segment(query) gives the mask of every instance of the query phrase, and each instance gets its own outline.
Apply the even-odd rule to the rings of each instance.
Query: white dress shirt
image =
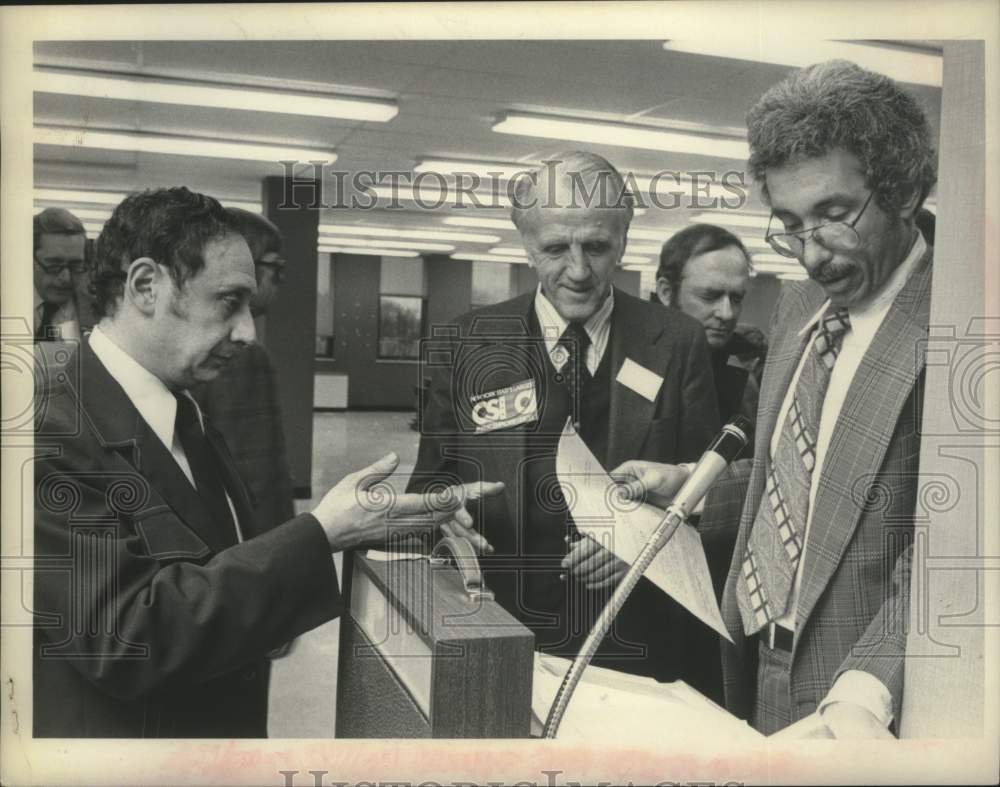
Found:
[[[856,372],[874,337],[900,291],[925,253],[927,246],[921,234],[917,231],[917,237],[907,256],[876,294],[860,305],[849,308],[850,327],[846,332],[824,396],[817,437],[815,465],[811,477],[808,514],[803,535],[803,549],[797,568],[788,604],[784,614],[776,620],[777,624],[794,631],[798,600],[809,547],[808,536],[813,506],[826,454],[834,428]],[[851,669],[840,676],[820,705],[819,711],[834,701],[848,700],[858,703],[869,710],[887,726],[892,719],[891,697],[885,686],[871,674]],[[804,351],[785,395],[770,442],[770,457],[774,458],[783,424],[792,401],[794,392],[808,353]],[[811,333],[830,307],[828,300],[798,333],[802,337]]]
[[[163,382],[112,341],[99,327],[95,326],[89,338],[90,346],[109,373],[122,388],[140,415],[171,454],[192,486],[196,486],[192,472],[181,442],[177,437],[175,427],[177,404],[173,394],[167,389]],[[238,541],[242,542],[243,538],[237,515],[231,499],[226,491],[226,497],[236,528]],[[194,404],[204,430],[203,416],[194,400],[186,390],[181,395],[188,396]]]
[[[586,367],[592,376],[596,373],[608,344],[611,324],[610,319],[614,304],[613,288],[606,299],[594,314],[582,325],[591,341],[586,351],[585,358]],[[554,306],[543,293],[539,284],[534,301],[534,306],[548,354],[556,371],[560,371],[567,359],[555,350],[559,340],[569,324],[558,312]]]

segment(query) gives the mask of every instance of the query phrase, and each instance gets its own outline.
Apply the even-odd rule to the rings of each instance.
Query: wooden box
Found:
[[[376,561],[356,553],[345,555],[344,589],[348,610],[341,623],[337,700],[336,737],[341,738],[507,738],[529,737],[534,635],[489,597],[469,592],[458,569],[449,565],[436,565],[425,559]]]

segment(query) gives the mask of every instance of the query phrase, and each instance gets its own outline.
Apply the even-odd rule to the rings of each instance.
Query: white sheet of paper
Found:
[[[704,741],[711,741],[713,746],[724,745],[755,744],[765,739],[760,733],[681,681],[666,683],[588,665],[559,726],[557,737],[561,741],[595,742],[657,747],[668,745],[680,747],[704,745]],[[568,659],[535,653],[532,698],[532,736],[539,737],[560,684],[571,663]]]
[[[568,421],[559,442],[556,464],[557,475],[570,512],[578,529],[610,550],[620,559],[631,565],[663,517],[663,512],[652,505],[623,500],[619,485],[613,481]],[[686,524],[681,524],[645,572],[646,577],[702,621],[731,642],[716,601],[705,554],[698,531]]]

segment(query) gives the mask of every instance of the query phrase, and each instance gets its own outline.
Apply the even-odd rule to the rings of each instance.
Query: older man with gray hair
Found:
[[[512,217],[538,280],[537,288],[507,301],[460,316],[426,355],[427,394],[422,406],[420,453],[410,489],[421,489],[457,478],[503,480],[505,493],[480,505],[481,527],[493,550],[481,558],[487,582],[499,602],[534,631],[539,651],[573,657],[626,567],[609,551],[577,531],[555,476],[555,454],[567,418],[595,456],[609,470],[631,458],[678,462],[696,460],[719,427],[705,334],[693,319],[631,296],[612,285],[626,247],[632,204],[621,174],[606,159],[585,151],[553,156],[543,168],[519,180],[512,192]],[[667,681],[681,678],[713,697],[720,697],[720,666],[715,634],[645,579],[632,596],[595,659],[596,664]]]

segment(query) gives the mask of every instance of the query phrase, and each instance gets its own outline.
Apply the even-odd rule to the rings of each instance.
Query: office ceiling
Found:
[[[723,173],[744,168],[743,161],[622,146],[591,144],[497,133],[491,128],[506,111],[518,110],[630,121],[688,124],[718,133],[742,133],[745,110],[756,96],[791,70],[784,66],[663,50],[662,41],[326,41],[40,42],[35,44],[35,65],[257,84],[272,87],[358,94],[397,101],[399,114],[387,122],[362,122],[262,112],[172,105],[35,92],[35,125],[143,132],[265,142],[335,151],[337,171],[382,170],[411,171],[419,159],[432,157],[533,163],[562,150],[586,147],[604,155],[622,170],[648,174],[664,170]],[[273,163],[35,144],[35,187],[118,191],[177,184],[229,199],[259,201],[262,177],[282,171]],[[324,210],[323,223],[459,230],[442,224],[447,215],[469,215],[469,211],[380,210]],[[668,235],[702,211],[685,195],[677,209],[649,208],[632,226]],[[941,88],[910,84],[937,129],[940,115]],[[499,231],[502,245],[517,245],[513,227]],[[765,211],[752,189],[744,211]],[[485,251],[482,243],[459,246],[459,251]],[[503,209],[476,213],[503,219]]]

